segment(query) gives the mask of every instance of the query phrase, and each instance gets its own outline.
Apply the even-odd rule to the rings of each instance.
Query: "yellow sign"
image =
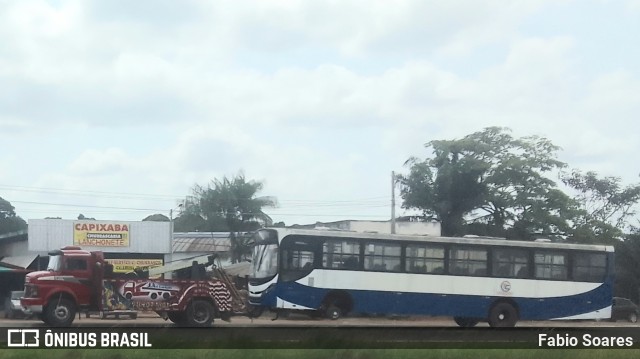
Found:
[[[94,222],[80,221],[82,222],[74,222],[74,245],[85,246],[108,247],[129,247],[129,225],[120,223]]]
[[[107,259],[106,261],[114,266],[114,272],[119,273],[125,273],[132,272],[136,268],[140,267],[141,268],[146,267],[150,268],[164,265],[162,259]]]

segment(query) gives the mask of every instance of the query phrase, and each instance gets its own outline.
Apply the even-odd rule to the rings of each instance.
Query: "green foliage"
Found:
[[[76,357],[80,359],[108,359],[137,358],[171,359],[175,358],[194,359],[206,358],[227,359],[245,358],[264,359],[276,358],[281,359],[295,359],[299,358],[314,359],[334,358],[339,359],[407,359],[456,358],[467,359],[486,358],[501,359],[506,358],[533,359],[544,357],[548,359],[578,358],[585,359],[599,359],[603,358],[612,359],[622,358],[636,359],[640,353],[639,349],[514,349],[510,348],[494,349],[438,349],[434,348],[404,349],[294,349],[187,349],[125,349],[58,349],[54,350],[40,349],[6,349],[0,352],[0,359],[29,359],[45,356],[50,359],[63,359],[71,357]]]
[[[633,208],[640,200],[640,184],[622,187],[620,177],[609,177],[599,178],[597,173],[591,171],[584,174],[576,169],[571,174],[563,174],[562,181],[578,193],[575,199],[579,207],[573,220],[575,228],[571,236],[574,241],[593,243],[614,242],[623,236],[624,231],[628,229],[627,220],[636,213]]]
[[[425,146],[432,149],[433,156],[421,161],[411,157],[405,164],[411,166],[409,175],[400,177],[401,193],[404,208],[418,208],[426,215],[435,217],[442,222],[443,235],[461,235],[470,230],[484,232],[483,234],[506,235],[508,227],[512,228],[511,235],[530,237],[536,234],[556,234],[569,227],[561,214],[569,211],[570,199],[554,188],[556,183],[546,177],[545,173],[566,166],[554,157],[559,148],[546,139],[535,136],[520,138],[511,137],[507,128],[491,127],[456,140],[439,140],[428,142]],[[475,217],[469,227],[465,226],[465,218],[471,215]]]
[[[199,214],[191,212],[185,212],[177,217],[174,221],[174,232],[188,232],[207,231],[206,222]]]
[[[640,303],[640,231],[636,230],[635,233],[627,235],[625,239],[617,243],[615,248],[616,256],[616,279],[615,292],[617,296],[633,299],[636,303]]]
[[[14,232],[27,229],[27,223],[20,217],[15,213],[15,207],[12,206],[10,202],[0,197],[0,234],[2,234]]]
[[[152,221],[165,222],[169,222],[170,220],[171,219],[162,214],[152,214],[154,215],[150,215],[144,218],[142,221]]]
[[[256,195],[263,187],[262,182],[247,181],[242,173],[232,178],[215,179],[206,187],[198,185],[194,187],[192,197],[187,198],[184,212],[175,220],[174,227],[175,231],[212,231],[231,232],[230,238],[231,244],[231,257],[233,262],[239,261],[249,254],[250,247],[248,238],[239,233],[253,231],[262,227],[272,225],[272,219],[263,211],[263,207],[276,206],[276,200],[271,197],[256,197]]]

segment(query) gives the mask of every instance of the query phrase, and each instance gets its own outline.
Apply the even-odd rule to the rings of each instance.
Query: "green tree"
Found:
[[[171,219],[162,214],[152,214],[154,215],[150,215],[144,218],[142,221],[152,221],[165,222],[169,222],[170,220]]]
[[[192,231],[219,231],[230,232],[231,250],[231,258],[234,263],[240,261],[250,253],[249,237],[243,236],[241,232],[253,231],[259,228],[272,225],[272,219],[263,211],[263,207],[271,207],[277,204],[274,197],[259,197],[255,196],[263,189],[263,183],[255,181],[247,181],[244,174],[240,173],[232,178],[215,179],[207,186],[196,185],[193,190],[193,197],[187,198],[184,211],[175,221],[174,228]]]
[[[633,299],[636,303],[640,302],[640,232],[637,228],[634,232],[625,236],[624,240],[617,242],[615,246],[616,260],[616,282],[614,290],[617,296]]]
[[[27,229],[27,223],[20,217],[16,215],[15,209],[10,202],[0,197],[0,234],[2,234],[14,232]]]
[[[544,175],[549,172],[567,166],[555,158],[559,148],[544,138],[534,136],[515,138],[509,134],[509,128],[490,127],[460,139],[431,141],[424,145],[432,150],[433,156],[422,160],[412,157],[405,164],[411,168],[409,174],[399,178],[404,208],[422,209],[424,215],[434,217],[441,221],[443,235],[462,235],[469,231],[492,235],[530,236],[557,234],[569,228],[562,214],[570,211],[571,200],[555,187],[556,183]]]
[[[177,217],[174,221],[174,232],[195,232],[208,231],[207,224],[204,218],[202,218],[199,214],[190,212],[184,212]]]
[[[620,177],[599,177],[597,173],[592,171],[583,173],[578,170],[574,170],[570,173],[562,174],[562,181],[577,192],[575,200],[579,207],[577,212],[573,219],[575,229],[571,234],[571,240],[590,243],[614,243],[623,237],[625,231],[629,229],[628,219],[635,214],[634,207],[640,200],[640,184],[630,185],[623,188]]]

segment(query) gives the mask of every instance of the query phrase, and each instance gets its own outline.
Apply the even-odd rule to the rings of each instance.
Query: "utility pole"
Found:
[[[395,173],[393,170],[391,173],[392,182],[391,197],[391,234],[395,234],[396,233],[395,212]]]

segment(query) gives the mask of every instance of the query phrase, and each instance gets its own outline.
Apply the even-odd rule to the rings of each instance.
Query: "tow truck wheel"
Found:
[[[187,324],[192,327],[206,327],[210,326],[213,321],[214,313],[214,308],[212,304],[206,301],[202,300],[194,300],[188,307],[186,312],[187,316]]]
[[[66,299],[63,298],[58,300],[54,299],[46,306],[45,313],[46,323],[52,326],[57,327],[63,327],[70,326],[74,319],[76,313],[76,309],[74,303]]]

